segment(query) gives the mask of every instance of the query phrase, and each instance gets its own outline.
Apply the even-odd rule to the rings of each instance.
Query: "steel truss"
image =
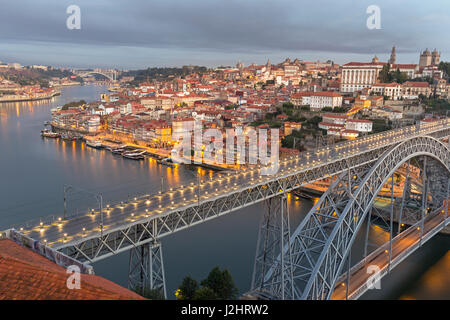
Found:
[[[274,176],[271,180],[240,187],[218,196],[182,207],[169,209],[166,212],[130,223],[125,223],[119,227],[107,229],[101,234],[95,234],[91,236],[76,236],[71,240],[55,245],[54,248],[61,251],[70,256],[83,261],[95,262],[154,240],[212,219],[296,189],[312,182],[336,175],[350,169],[375,162],[390,146],[390,145],[378,147],[358,154],[334,159],[325,164],[313,166],[305,169],[289,170],[281,175]],[[449,136],[450,128],[445,128],[429,133],[438,139]]]
[[[293,299],[293,284],[292,263],[290,250],[284,251],[284,247],[290,248],[290,227],[287,197],[284,193],[283,195],[271,198],[265,201],[266,209],[261,221],[258,239],[251,289],[253,291],[272,293],[275,292],[283,299]],[[279,256],[284,270],[280,273],[278,278],[271,278],[270,282],[266,282],[264,278],[265,273],[269,270],[276,261]]]
[[[311,168],[295,172],[288,172],[272,180],[240,188],[216,197],[186,206],[181,208],[173,209],[163,214],[151,216],[136,222],[125,224],[119,228],[105,230],[102,236],[82,237],[55,247],[70,256],[82,261],[95,262],[108,257],[163,237],[173,233],[207,221],[220,216],[252,205],[276,196],[282,195],[299,187],[324,178],[335,175],[353,168],[374,163],[389,147],[383,147],[365,153]]]
[[[440,187],[438,182],[432,184],[425,174],[425,185],[435,188],[432,193],[435,196],[431,200],[441,204],[444,199],[448,199],[448,189],[450,157],[450,150],[443,144],[432,137],[415,137],[394,146],[385,152],[374,165],[367,165],[351,168],[339,176],[311,210],[292,235],[290,251],[293,265],[294,299],[329,299],[341,274],[343,266],[347,263],[353,242],[367,215],[378,193],[388,180],[403,163],[414,157],[423,156],[423,159],[431,159],[440,165],[440,173],[444,182]],[[279,257],[276,263],[270,268],[265,277],[264,281],[269,284],[272,278],[276,279],[283,268]],[[280,298],[278,291],[273,291],[270,295]],[[424,193],[424,199],[429,199],[429,193]]]
[[[133,290],[142,295],[149,290],[159,290],[162,295],[167,298],[165,282],[165,278],[161,243],[154,241],[154,242],[145,244],[130,250],[129,270],[128,287],[129,289]]]

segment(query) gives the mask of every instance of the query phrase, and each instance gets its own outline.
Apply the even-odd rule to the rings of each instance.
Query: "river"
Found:
[[[87,101],[99,100],[100,93],[107,91],[105,86],[90,85],[62,88],[62,95],[46,101],[11,103],[0,103],[0,229],[29,220],[52,214],[60,214],[63,210],[63,185],[71,185],[75,187],[68,197],[69,211],[86,210],[94,200],[90,192],[101,192],[106,202],[130,197],[140,193],[157,192],[161,187],[161,174],[166,188],[196,180],[196,172],[181,167],[174,169],[157,164],[153,159],[138,162],[114,156],[107,151],[88,148],[83,143],[41,138],[39,134],[45,122],[50,119],[50,109],[68,102],[83,99]],[[249,289],[253,267],[259,221],[264,207],[260,204],[224,216],[166,237],[162,239],[168,298],[173,299],[173,294],[185,275],[190,275],[198,280],[205,278],[210,270],[216,266],[229,269],[241,294]],[[450,267],[450,237],[438,235],[396,268],[382,281],[381,290],[372,290],[361,298],[365,299],[450,299],[450,278],[448,274]],[[94,264],[95,273],[127,287],[129,254],[126,252]],[[312,206],[312,201],[288,199],[292,226],[296,226]],[[200,170],[203,177],[213,176],[215,172]]]

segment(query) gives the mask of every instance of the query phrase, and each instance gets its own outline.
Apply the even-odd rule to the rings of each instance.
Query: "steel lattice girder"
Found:
[[[169,210],[165,213],[147,218],[115,228],[108,229],[101,237],[100,234],[88,237],[79,236],[72,240],[53,247],[56,249],[62,251],[66,254],[82,261],[94,262],[141,245],[170,234],[234,211],[254,204],[270,198],[296,189],[302,186],[324,178],[336,175],[350,169],[375,162],[390,146],[382,146],[357,155],[335,160],[326,164],[283,174],[265,182],[243,187],[216,197],[202,201],[198,204],[194,203],[181,208]],[[439,130],[430,134],[438,138],[447,137],[450,133],[450,128]]]
[[[294,295],[293,293],[292,262],[290,251],[284,252],[284,247],[290,248],[290,227],[287,197],[284,193],[283,195],[271,198],[265,201],[266,209],[262,217],[259,232],[251,290],[261,292],[275,292],[283,299],[293,299]],[[271,278],[269,283],[264,281],[265,274],[272,266],[280,255],[284,269],[279,278]]]
[[[350,169],[337,179],[311,210],[293,234],[291,241],[291,252],[293,259],[294,275],[295,299],[328,299],[331,295],[356,235],[381,188],[392,174],[408,159],[422,155],[436,159],[449,172],[450,150],[443,144],[432,137],[416,137],[394,146],[383,155],[372,168],[366,166]],[[279,262],[267,273],[266,278],[274,277],[280,272]]]
[[[374,162],[387,148],[380,148],[357,156],[341,160],[315,168],[304,170],[298,173],[288,173],[284,176],[264,184],[258,184],[253,187],[232,192],[200,203],[200,205],[194,204],[179,210],[174,210],[164,214],[150,217],[142,222],[127,225],[115,230],[110,230],[101,237],[94,237],[71,242],[55,247],[59,250],[63,250],[68,255],[84,261],[94,262],[107,257],[162,237],[172,233],[251,205],[296,189],[301,186],[339,173],[351,168]]]
[[[137,290],[142,295],[148,289],[153,289],[160,290],[164,297],[167,297],[166,293],[164,269],[161,243],[157,242],[153,242],[134,248],[130,250],[129,273],[128,287],[133,290]]]

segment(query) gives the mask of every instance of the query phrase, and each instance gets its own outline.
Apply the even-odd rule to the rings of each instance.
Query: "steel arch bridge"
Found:
[[[81,71],[75,72],[75,74],[83,78],[84,77],[86,77],[90,75],[97,74],[101,75],[107,78],[112,81],[117,80],[118,73],[115,71],[98,71],[92,70],[94,71]]]
[[[443,143],[431,137],[424,136],[412,138],[394,146],[383,154],[374,165],[367,164],[359,167],[349,169],[338,177],[311,210],[295,231],[290,238],[286,238],[286,215],[281,211],[277,228],[271,228],[284,235],[278,237],[278,241],[266,241],[266,247],[262,251],[269,263],[264,263],[263,258],[256,262],[252,288],[253,294],[272,299],[306,299],[357,298],[370,288],[374,278],[368,275],[364,278],[364,268],[373,265],[377,256],[387,255],[388,264],[383,265],[384,270],[379,266],[379,277],[383,276],[422,244],[450,223],[448,212],[450,177],[450,151]],[[390,178],[393,187],[393,175],[402,164],[408,162],[413,158],[420,158],[422,162],[422,174],[424,185],[422,192],[421,206],[415,220],[411,221],[402,220],[407,186],[404,191],[399,220],[404,222],[408,222],[411,226],[393,238],[393,205],[390,217],[390,241],[367,256],[367,235],[366,240],[365,257],[361,262],[351,269],[349,263],[352,246],[359,231],[367,219],[367,231],[370,225],[371,213],[375,199],[382,188]],[[406,236],[416,241],[400,253],[393,254],[393,246],[398,241],[405,241]],[[349,292],[351,270],[356,271],[363,275],[359,280],[363,283]],[[340,295],[333,295],[336,288],[341,291]],[[282,247],[275,260],[274,252]],[[341,273],[347,265],[347,274]],[[271,252],[272,261],[268,257]]]
[[[216,179],[183,186],[155,194],[150,194],[104,206],[100,203],[100,208],[75,216],[51,216],[17,226],[16,233],[39,242],[69,257],[83,262],[92,263],[126,251],[130,251],[129,282],[130,287],[143,287],[148,284],[165,292],[165,282],[161,239],[165,236],[258,203],[264,203],[267,207],[262,220],[255,261],[251,293],[262,298],[287,299],[315,298],[328,298],[333,294],[333,284],[344,282],[345,274],[340,274],[346,257],[342,255],[348,247],[348,242],[361,227],[360,222],[369,217],[379,216],[381,220],[388,220],[392,239],[388,248],[390,267],[394,267],[399,260],[395,250],[397,237],[406,237],[409,233],[402,232],[394,236],[392,223],[393,209],[387,217],[373,206],[370,214],[359,212],[356,223],[349,220],[352,213],[341,215],[363,180],[376,163],[390,154],[396,154],[400,145],[404,146],[414,143],[420,152],[426,152],[431,145],[442,149],[442,156],[436,158],[426,154],[421,155],[430,160],[430,166],[419,162],[420,169],[436,179],[425,179],[428,198],[438,189],[436,181],[448,187],[448,176],[439,175],[433,168],[448,162],[448,148],[435,142],[450,137],[450,119],[444,119],[433,123],[406,127],[375,134],[321,148],[293,157],[280,160],[280,171],[273,176],[261,176],[260,167],[223,176]],[[317,214],[311,215],[310,224],[291,234],[286,194],[300,187],[324,178],[336,180],[320,201],[322,207],[316,206]],[[418,203],[421,208],[427,208],[427,197],[420,197],[404,188],[406,201],[401,203],[401,214],[398,219],[408,225],[421,227],[421,233],[429,226],[428,221],[411,208],[410,203]],[[355,278],[358,270],[364,270],[364,263],[377,258],[376,254],[387,248],[384,244],[366,255],[363,262],[352,267],[348,264],[346,279]],[[329,243],[330,249],[347,242],[344,251],[337,250],[331,255],[320,256],[335,226],[343,223],[351,227],[350,231],[340,228]],[[420,234],[420,244],[442,229],[442,222],[431,231]],[[358,287],[343,297],[356,298],[364,290]],[[314,281],[307,283],[313,272],[324,282]],[[305,285],[310,286],[311,295],[303,296]],[[326,206],[336,207],[336,213],[324,210]],[[355,182],[347,177],[357,176]],[[329,267],[333,269],[328,272],[323,269]],[[343,288],[334,288],[335,293]],[[354,284],[352,280],[346,287]],[[402,256],[409,253],[401,252]]]

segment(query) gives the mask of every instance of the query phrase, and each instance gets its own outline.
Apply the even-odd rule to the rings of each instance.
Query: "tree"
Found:
[[[439,70],[443,71],[447,76],[450,76],[450,62],[445,62],[441,61],[439,65]]]
[[[162,290],[158,289],[152,289],[148,287],[145,287],[143,291],[142,289],[143,288],[139,286],[135,288],[134,291],[143,297],[154,300],[165,300],[164,294],[163,294]]]
[[[211,288],[207,287],[201,287],[195,291],[195,293],[193,297],[193,300],[216,300],[217,298],[217,297],[215,293]]]
[[[230,273],[227,269],[220,271],[219,267],[214,267],[211,271],[206,279],[201,282],[202,287],[210,287],[216,295],[217,299],[226,300],[235,299],[238,291],[235,285],[232,277]]]
[[[186,276],[183,280],[182,284],[180,285],[177,297],[177,299],[182,300],[192,300],[194,297],[195,293],[198,288],[198,284],[196,280],[189,276]]]
[[[391,65],[387,64],[386,65],[385,64],[379,74],[379,79],[381,83],[386,83],[390,82],[390,66]]]

